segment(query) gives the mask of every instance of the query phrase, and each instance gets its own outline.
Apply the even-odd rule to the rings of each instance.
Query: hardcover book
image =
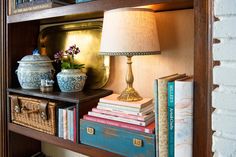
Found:
[[[158,80],[154,80],[154,104],[155,120],[155,131],[156,147],[156,153],[155,151],[156,157],[159,157],[159,133],[158,118]]]
[[[152,117],[149,119],[145,121],[141,121],[130,119],[120,117],[108,115],[94,112],[88,112],[88,115],[101,118],[112,120],[126,123],[137,125],[142,126],[146,126],[152,122],[154,121],[154,117]]]
[[[149,104],[149,105],[142,108],[135,108],[127,106],[122,106],[114,104],[104,103],[105,102],[100,102],[99,101],[98,106],[101,106],[115,109],[120,110],[128,111],[135,112],[141,112],[146,110],[151,107],[153,107],[153,104]]]
[[[174,156],[177,157],[192,157],[192,151],[193,133],[192,135],[193,127],[193,80],[191,79],[187,79],[189,80],[175,81],[175,116],[174,137],[174,146],[175,144],[174,152]]]
[[[172,82],[168,82],[168,156],[170,157],[174,157],[174,126],[175,120],[174,122],[175,114],[175,103],[174,105],[175,97],[175,84],[173,80]]]
[[[144,98],[141,100],[140,101],[128,102],[118,100],[117,97],[120,95],[118,94],[111,94],[111,95],[101,98],[100,98],[99,102],[104,103],[116,105],[130,107],[134,108],[138,108],[140,109],[145,107],[151,104],[152,104],[153,99],[149,98]]]
[[[42,0],[30,2],[18,3],[18,1],[14,0],[12,1],[14,2],[10,4],[14,5],[10,8],[13,8],[10,10],[10,14],[15,14],[22,13],[26,12],[39,10],[52,8],[55,7],[63,6],[68,4],[70,4],[64,1],[56,0]]]
[[[167,102],[167,84],[169,81],[173,81],[175,80],[187,76],[184,74],[176,74],[165,77],[159,78],[158,81],[158,119],[159,129],[158,127],[159,135],[159,156],[162,157],[168,157],[168,112],[167,107],[168,109]]]
[[[91,121],[97,122],[100,123],[109,125],[119,127],[128,129],[138,131],[147,133],[151,133],[151,134],[153,133],[155,128],[155,124],[154,121],[148,125],[144,127],[145,126],[141,126],[125,123],[116,121],[102,118],[90,116],[88,115],[84,115],[83,118],[84,119]]]
[[[127,118],[127,119],[131,119],[141,121],[145,121],[151,118],[152,117],[154,117],[154,112],[151,112],[146,115],[141,116],[135,115],[126,114],[121,112],[115,111],[104,110],[96,108],[93,108],[92,111],[95,112],[104,114],[109,115],[120,117]]]
[[[68,125],[67,129],[68,135],[67,139],[73,141],[74,141],[74,110],[75,106],[70,106],[72,107],[68,107],[67,110],[67,127]]]
[[[64,128],[63,123],[64,125],[63,118],[63,108],[59,108],[58,111],[58,137],[63,138],[64,136],[64,130],[63,132]]]
[[[125,108],[126,109],[122,108],[119,108],[119,106],[117,107],[111,107],[111,105],[98,105],[97,108],[99,109],[108,110],[114,112],[112,111],[117,112],[121,112],[125,114],[135,115],[139,115],[142,116],[147,114],[153,111],[154,107],[153,105],[150,105],[144,108],[141,112],[139,111],[134,111],[128,110]]]

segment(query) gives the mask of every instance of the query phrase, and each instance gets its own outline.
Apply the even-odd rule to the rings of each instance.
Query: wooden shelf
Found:
[[[8,88],[7,92],[8,91],[9,92],[26,95],[29,96],[33,96],[43,98],[56,100],[66,102],[74,103],[78,104],[79,103],[81,104],[86,102],[92,99],[103,97],[112,93],[112,91],[110,90],[101,89],[93,90],[84,90],[80,92],[67,93],[63,92],[55,91],[56,92],[43,93],[38,90],[27,90],[20,88]]]
[[[38,20],[42,20],[42,23],[47,23],[65,21],[69,21],[81,19],[86,19],[103,17],[103,12],[106,10],[125,7],[135,7],[144,6],[150,8],[151,8],[156,11],[165,11],[182,9],[193,8],[193,0],[124,0],[113,0],[112,2],[109,0],[97,0],[95,1],[88,2],[86,3],[76,4],[60,7],[48,9],[41,10],[12,15],[7,17],[7,23],[14,23],[27,21]]]
[[[107,156],[112,157],[121,157],[121,155],[116,154],[106,151],[93,147],[81,144],[76,144],[68,140],[65,140],[61,138],[54,136],[41,132],[25,127],[16,124],[10,123],[8,123],[8,129],[13,132],[29,137],[37,140],[42,141],[59,146],[59,147],[67,149],[80,153],[91,156],[95,156],[96,153],[96,157],[103,157]]]

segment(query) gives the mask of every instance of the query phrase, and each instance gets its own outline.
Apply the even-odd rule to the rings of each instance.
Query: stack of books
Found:
[[[116,98],[120,95],[116,94],[113,94],[102,98],[100,98],[99,102],[96,108],[93,108],[92,111],[88,112],[88,114],[83,117],[86,120],[88,120],[113,126],[139,131],[149,133],[153,133],[155,128],[155,124],[154,120],[155,118],[153,110],[154,110],[153,100],[150,98],[143,98],[141,101],[129,102],[120,101]]]
[[[77,141],[77,128],[76,124],[77,124],[76,106],[68,106],[70,107],[64,106],[66,107],[59,108],[58,111],[58,137],[72,141],[76,143]]]

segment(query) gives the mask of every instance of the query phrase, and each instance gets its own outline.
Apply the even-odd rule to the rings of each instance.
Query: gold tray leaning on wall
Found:
[[[75,44],[80,47],[80,52],[75,59],[77,63],[85,64],[85,66],[82,70],[88,76],[86,81],[85,88],[96,89],[103,87],[107,82],[109,78],[110,68],[110,60],[109,56],[103,56],[99,55],[100,44],[102,27],[102,21],[92,21],[90,22],[74,23],[52,26],[46,27],[40,32],[39,39],[39,50],[46,47],[46,53],[51,59],[55,53],[60,50],[64,50],[68,49],[71,45]]]

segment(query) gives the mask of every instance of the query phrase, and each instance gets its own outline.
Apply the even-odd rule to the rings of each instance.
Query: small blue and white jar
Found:
[[[85,74],[79,69],[62,69],[62,71],[57,74],[57,80],[59,87],[62,92],[75,92],[82,91],[85,84],[85,82],[87,78],[86,74]]]

